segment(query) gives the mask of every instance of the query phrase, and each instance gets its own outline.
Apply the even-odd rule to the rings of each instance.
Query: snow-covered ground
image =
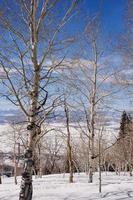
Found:
[[[94,183],[91,183],[93,184],[87,182],[87,177],[85,174],[81,173],[82,174],[76,174],[74,177],[74,183],[68,183],[68,174],[52,175],[43,176],[43,178],[38,178],[33,180],[34,187],[34,191],[33,200],[101,200],[125,200],[129,199],[129,200],[133,199],[133,178],[128,176],[130,174],[118,176],[113,173],[108,173],[106,176],[105,172],[102,176],[103,179],[102,184],[102,192],[100,195],[98,192],[98,175],[97,173],[94,177]],[[3,183],[0,187],[0,200],[18,200],[18,197],[20,185],[20,181],[19,179],[19,183],[16,187],[14,184],[14,179],[12,178],[3,178]]]

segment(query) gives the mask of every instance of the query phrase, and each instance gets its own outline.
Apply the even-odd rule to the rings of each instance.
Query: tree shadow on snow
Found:
[[[110,199],[119,200],[124,200],[133,199],[133,191],[123,191],[125,192],[119,191],[121,192],[108,192],[103,195],[102,194],[102,199],[105,199],[103,198],[107,199],[112,200]],[[122,197],[123,196],[125,197]]]

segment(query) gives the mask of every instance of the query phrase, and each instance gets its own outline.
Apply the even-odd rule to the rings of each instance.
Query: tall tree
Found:
[[[102,29],[99,14],[89,19],[82,36],[79,40],[79,44],[80,46],[78,50],[73,57],[73,60],[68,61],[68,67],[66,71],[64,79],[66,83],[67,83],[69,87],[69,91],[72,95],[69,96],[74,96],[73,103],[69,101],[72,106],[81,111],[79,118],[84,118],[79,121],[78,125],[81,130],[88,139],[88,143],[89,153],[88,157],[89,165],[89,182],[92,183],[93,179],[93,173],[95,168],[94,164],[95,156],[95,136],[97,133],[97,127],[104,117],[100,117],[101,113],[105,110],[104,106],[104,102],[111,97],[111,96],[119,91],[118,88],[112,87],[112,82],[113,76],[116,72],[108,65],[106,58],[106,53],[104,56],[104,49],[107,49],[107,47],[101,44],[102,38]],[[86,124],[84,129],[83,125],[83,119]],[[103,120],[105,125],[105,120]]]
[[[125,163],[125,167],[127,165],[128,168],[130,172],[130,176],[132,176],[132,167],[133,163],[132,165],[133,155],[132,153],[133,149],[133,144],[132,146],[133,140],[133,124],[131,116],[124,111],[123,112],[121,118],[119,134],[119,137],[120,139],[117,145],[117,148],[121,155],[119,157],[120,163],[121,161]]]
[[[71,18],[73,9],[77,4],[77,0],[72,1],[67,3],[61,14],[56,16],[55,13],[59,11],[61,3],[61,1],[56,0],[52,1],[48,0],[43,1],[33,0],[26,1],[26,0],[17,1],[13,0],[12,3],[7,0],[1,2],[3,9],[0,13],[0,23],[2,35],[0,42],[0,64],[4,74],[4,79],[1,80],[4,88],[2,91],[3,96],[5,97],[15,105],[21,108],[26,117],[28,134],[28,141],[27,148],[24,154],[25,159],[24,164],[24,171],[22,175],[21,189],[19,199],[22,200],[32,200],[32,171],[36,155],[36,149],[39,135],[41,131],[41,126],[47,117],[59,103],[59,99],[56,94],[55,96],[51,101],[50,86],[55,83],[55,73],[53,76],[53,73],[61,64],[64,58],[63,53],[59,55],[59,49],[63,49],[64,46],[67,46],[70,41],[66,35],[62,39],[61,32],[65,25]]]
[[[120,127],[119,136],[120,137],[125,137],[126,135],[127,133],[128,135],[129,128],[129,124],[131,121],[128,115],[124,110],[121,117]]]

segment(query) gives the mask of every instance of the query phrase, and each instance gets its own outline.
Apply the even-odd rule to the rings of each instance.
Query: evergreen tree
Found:
[[[121,118],[120,126],[119,137],[125,137],[125,135],[127,135],[129,130],[129,126],[131,122],[131,117],[125,112],[127,111],[123,111]]]

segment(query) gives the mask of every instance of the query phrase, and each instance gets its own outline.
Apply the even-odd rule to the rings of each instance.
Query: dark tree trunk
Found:
[[[73,168],[72,153],[71,139],[71,135],[69,127],[69,111],[65,100],[64,105],[64,109],[66,117],[67,132],[67,156],[69,171],[70,175],[69,176],[69,182],[72,183],[73,183]]]
[[[32,170],[33,166],[32,151],[33,150],[27,149],[24,156],[25,156],[24,165],[24,172],[22,173],[21,188],[19,199],[20,200],[32,200],[32,195],[33,191],[32,184]]]
[[[0,184],[2,184],[2,179],[0,174]]]

